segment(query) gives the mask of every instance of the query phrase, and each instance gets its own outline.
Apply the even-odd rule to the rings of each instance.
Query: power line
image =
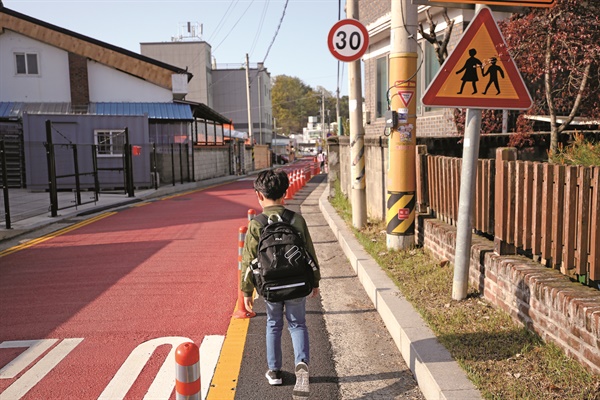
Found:
[[[267,58],[271,48],[277,36],[284,18],[285,14],[289,1],[290,0],[286,0],[282,14],[278,26],[269,46],[265,55],[262,62],[263,66]]]
[[[250,54],[251,57],[252,55],[254,50],[261,32],[267,12],[270,0],[267,0],[265,3],[259,24],[258,29],[251,47]]]
[[[227,34],[219,44],[214,48],[213,53],[218,49],[218,48],[227,38],[233,31],[234,29],[241,20],[246,14],[250,7],[251,7],[255,0],[252,0],[244,11],[240,17],[235,23]]]

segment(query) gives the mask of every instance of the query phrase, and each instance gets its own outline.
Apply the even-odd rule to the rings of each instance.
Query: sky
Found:
[[[339,0],[286,0],[271,0],[72,0],[2,0],[5,7],[52,24],[131,51],[140,53],[140,42],[167,42],[185,32],[184,27],[189,23],[202,25],[201,39],[210,44],[217,64],[243,64],[248,53],[251,65],[262,61],[272,76],[285,75],[298,78],[314,89],[320,86],[335,95],[338,85],[338,62],[328,50],[327,37],[329,31],[338,20]],[[341,96],[348,94],[347,67],[344,62],[339,62],[339,87]],[[341,19],[346,18],[344,10],[345,0],[341,4]]]

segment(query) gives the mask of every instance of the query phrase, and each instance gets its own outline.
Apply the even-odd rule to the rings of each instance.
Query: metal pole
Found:
[[[248,133],[250,141],[250,143],[253,147],[253,135],[252,126],[251,103],[250,89],[249,68],[249,57],[247,53],[246,54],[246,70],[247,100],[248,123]]]
[[[467,298],[470,261],[470,254],[472,238],[473,195],[476,187],[477,165],[481,124],[482,120],[482,111],[478,109],[472,109],[468,108],[466,111],[466,120],[465,135],[463,143],[463,151],[457,228],[452,296],[453,300],[461,300]],[[475,13],[477,14],[484,5],[476,5]]]
[[[174,152],[174,143],[170,143],[170,152],[171,158],[172,176],[172,185],[175,186],[175,171]]]
[[[477,167],[477,162],[479,150],[479,143],[482,114],[481,110],[475,109],[467,109],[465,137],[464,136],[459,205],[457,227],[457,233],[455,255],[454,278],[453,283],[452,298],[456,300],[461,300],[467,297],[469,268],[470,262],[470,252],[472,237],[473,194],[475,190]]]
[[[5,215],[5,225],[6,229],[11,229],[10,203],[9,199],[8,180],[7,167],[6,158],[5,141],[0,139],[0,165],[2,168],[2,182],[4,203]]]
[[[391,99],[391,110],[397,113],[398,118],[395,126],[391,128],[388,145],[387,211],[386,218],[387,248],[400,250],[414,246],[415,209],[416,197],[416,171],[415,162],[416,140],[416,100],[417,64],[417,31],[418,17],[417,6],[412,4],[412,0],[392,0],[391,5],[391,45],[389,70],[389,95]]]
[[[48,176],[49,185],[50,205],[51,216],[55,218],[58,214],[58,199],[56,179],[56,168],[55,159],[54,148],[52,140],[52,123],[50,120],[46,120],[46,150],[47,154]]]
[[[99,200],[100,185],[99,181],[98,170],[97,149],[97,145],[92,145],[92,164],[93,168],[94,186],[95,196],[94,198],[96,202]]]
[[[155,190],[157,190],[159,185],[158,180],[159,179],[158,175],[157,160],[157,156],[156,143],[153,142],[152,145],[153,168],[154,178],[154,186]]]
[[[77,146],[76,144],[72,144],[73,157],[75,177],[76,195],[76,202],[77,206],[82,204],[81,195],[81,189],[80,176],[78,162],[78,153]]]
[[[352,216],[353,226],[358,229],[363,227],[367,224],[365,177],[364,142],[364,136],[362,112],[362,93],[361,70],[361,60],[357,60],[349,63],[349,69],[348,73],[349,83],[350,136],[351,152],[351,170],[352,192],[351,198],[352,208]],[[347,2],[347,14],[348,18],[359,19],[358,10],[358,0],[351,0]]]

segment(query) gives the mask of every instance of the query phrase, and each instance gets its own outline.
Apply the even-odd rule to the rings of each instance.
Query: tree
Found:
[[[273,115],[277,122],[277,126],[282,128],[283,132],[290,133],[298,133],[302,132],[302,128],[306,126],[308,116],[314,115],[318,115],[319,111],[317,100],[320,96],[309,86],[303,83],[299,78],[283,75],[279,75],[274,78],[272,90],[272,103]]]
[[[450,19],[447,13],[447,8],[443,8],[443,16],[447,25],[444,31],[444,36],[442,39],[438,39],[435,31],[437,24],[432,18],[429,9],[426,10],[426,15],[429,26],[429,33],[426,32],[422,23],[419,23],[418,28],[418,32],[425,39],[434,46],[439,64],[442,65],[448,55],[448,51],[447,48],[451,35],[453,29],[454,21]]]
[[[322,98],[325,97],[325,122],[336,122],[336,98],[332,93],[319,86],[315,89],[303,83],[301,79],[284,75],[279,75],[274,77],[272,92],[272,103],[273,115],[277,122],[277,126],[281,128],[284,133],[301,133],[303,127],[307,126],[309,116],[321,116],[322,111],[321,104]],[[348,96],[344,96],[340,98],[340,114],[342,118],[348,118],[349,113],[348,106]]]
[[[600,3],[596,0],[558,0],[555,7],[546,9],[532,9],[526,14],[515,14],[501,25],[509,50],[524,77],[535,104],[529,112],[547,114],[550,118],[551,139],[550,148],[551,153],[556,153],[558,146],[558,138],[577,115],[596,119],[600,118],[600,97],[598,91],[600,83],[599,67],[600,59]],[[557,116],[566,116],[562,124],[557,124]]]

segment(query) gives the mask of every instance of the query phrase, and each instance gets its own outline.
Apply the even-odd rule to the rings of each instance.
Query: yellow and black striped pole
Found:
[[[413,39],[417,34],[417,8],[408,0],[392,1],[391,10],[391,33],[392,41],[391,45],[389,81],[391,106],[397,117],[389,137],[388,150],[387,206],[386,220],[387,224],[387,249],[405,249],[414,246],[416,189],[415,153],[416,149],[416,119],[417,43]]]

